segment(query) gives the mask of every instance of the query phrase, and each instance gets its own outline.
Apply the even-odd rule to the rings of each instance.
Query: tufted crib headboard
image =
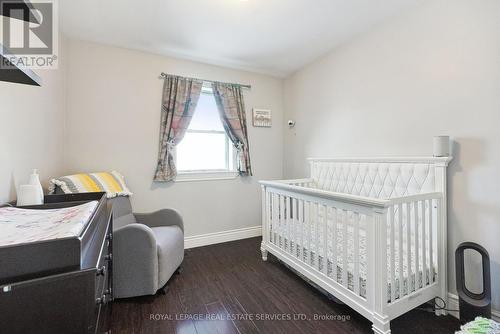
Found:
[[[446,167],[451,158],[447,157],[387,157],[385,158],[352,158],[308,159],[311,166],[311,186],[318,189],[367,197],[385,199],[432,192],[446,192]]]

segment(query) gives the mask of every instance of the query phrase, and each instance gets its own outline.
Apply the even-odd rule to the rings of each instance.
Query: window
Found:
[[[204,86],[192,119],[183,139],[176,147],[176,164],[179,176],[177,180],[184,180],[206,178],[231,178],[236,176],[235,150],[232,143],[226,134],[221,121],[213,93],[211,87]]]

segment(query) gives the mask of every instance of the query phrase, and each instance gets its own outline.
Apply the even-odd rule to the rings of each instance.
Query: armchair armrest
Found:
[[[118,255],[113,257],[113,274],[114,296],[117,298],[121,298],[140,295],[150,295],[156,293],[158,282],[158,253],[156,239],[150,227],[142,224],[133,223],[117,229],[113,231],[113,252]]]
[[[184,228],[182,216],[174,209],[162,209],[152,213],[133,213],[138,223],[146,225],[149,227],[156,227],[177,225],[184,233]]]

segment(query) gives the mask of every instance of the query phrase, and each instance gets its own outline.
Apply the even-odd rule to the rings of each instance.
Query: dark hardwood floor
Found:
[[[112,333],[188,333],[192,334],[257,333],[317,334],[332,333],[371,333],[371,323],[346,306],[335,303],[310,286],[270,255],[267,262],[261,261],[260,248],[260,237],[187,250],[182,273],[178,275],[174,275],[168,284],[167,294],[118,300],[113,303],[109,325]],[[437,318],[434,314],[419,310],[414,310],[392,321],[392,333],[452,333],[460,327],[458,321],[450,316]],[[330,318],[315,320],[315,316]]]

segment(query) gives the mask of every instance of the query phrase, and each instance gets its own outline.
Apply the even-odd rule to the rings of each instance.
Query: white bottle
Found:
[[[44,203],[44,196],[43,189],[40,182],[38,172],[37,174],[37,169],[34,169],[32,174],[30,175],[29,184],[37,187],[41,203]]]

